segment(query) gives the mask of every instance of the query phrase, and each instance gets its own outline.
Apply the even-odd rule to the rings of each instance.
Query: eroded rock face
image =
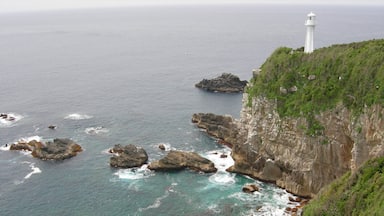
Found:
[[[341,106],[321,114],[315,117],[325,127],[324,135],[313,137],[306,135],[306,120],[302,118],[280,118],[274,102],[261,97],[253,99],[252,106],[247,106],[247,95],[244,93],[243,106],[240,119],[238,122],[238,139],[234,141],[231,155],[235,162],[234,166],[230,167],[229,171],[245,174],[266,181],[273,182],[295,194],[306,197],[313,197],[321,188],[350,170],[354,170],[371,157],[384,156],[384,119],[380,116],[384,116],[384,109],[379,106],[368,107],[359,118],[355,118],[347,109]]]
[[[207,173],[216,172],[217,170],[212,162],[196,153],[192,152],[176,151],[172,150],[163,158],[157,161],[152,162],[147,167],[152,170],[163,171],[181,170],[182,169],[189,168],[189,169],[203,172]]]
[[[218,115],[211,113],[197,113],[192,115],[192,122],[196,124],[196,126],[200,128],[205,129],[208,134],[220,140],[222,144],[229,145],[227,146],[232,147],[232,143],[237,142],[238,136],[238,131],[237,124],[234,119],[230,116],[226,115]]]
[[[45,143],[34,140],[27,142],[21,142],[15,143],[10,146],[10,150],[19,150],[32,151],[32,156],[44,160],[62,160],[70,158],[76,156],[78,152],[81,152],[82,150],[81,146],[69,139],[60,139],[58,138],[51,141]]]
[[[195,85],[196,87],[209,91],[215,92],[234,93],[243,92],[245,85],[246,87],[247,81],[242,81],[236,76],[232,74],[228,73],[223,73],[222,75],[216,78],[210,80],[206,79],[204,79]]]
[[[126,168],[139,167],[148,162],[148,155],[144,149],[131,144],[124,146],[117,144],[110,151],[111,153],[115,153],[115,155],[110,158],[110,166],[115,167],[122,168]]]

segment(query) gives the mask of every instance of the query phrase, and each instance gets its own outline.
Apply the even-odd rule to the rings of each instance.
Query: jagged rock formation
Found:
[[[224,115],[218,115],[211,113],[197,113],[192,115],[192,122],[196,124],[196,126],[200,128],[205,129],[208,134],[214,137],[219,139],[220,142],[232,148],[232,143],[235,143],[237,139],[237,135],[238,131],[237,124],[234,123],[234,119],[228,115],[222,116]]]
[[[152,170],[163,171],[179,170],[187,168],[194,170],[203,172],[208,173],[216,172],[217,170],[214,165],[214,163],[207,159],[201,156],[194,152],[190,152],[178,151],[172,150],[163,158],[157,161],[151,162],[147,167]]]
[[[19,150],[32,151],[32,156],[44,160],[62,160],[70,158],[76,156],[78,152],[81,152],[82,150],[81,146],[69,139],[57,139],[59,138],[53,140],[53,142],[49,141],[45,143],[39,142],[35,140],[28,142],[19,142],[15,143],[10,146],[10,150]]]
[[[132,144],[126,145],[128,146],[123,146],[119,144],[116,144],[110,151],[110,153],[114,153],[115,155],[110,158],[110,166],[114,167],[125,168],[139,167],[148,162],[148,156],[145,150]]]
[[[215,92],[234,93],[243,92],[245,85],[246,87],[247,81],[245,80],[241,81],[238,77],[232,74],[228,73],[223,73],[222,75],[216,78],[210,80],[206,79],[204,79],[195,85],[195,87],[203,89],[209,91]]]

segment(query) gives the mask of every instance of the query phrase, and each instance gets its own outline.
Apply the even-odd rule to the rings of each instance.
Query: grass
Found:
[[[361,216],[367,215],[371,216],[378,215],[383,215],[384,211],[384,157],[373,159],[367,162],[355,173],[348,172],[342,177],[336,180],[320,192],[309,204],[304,207],[303,216],[330,216],[363,215]]]

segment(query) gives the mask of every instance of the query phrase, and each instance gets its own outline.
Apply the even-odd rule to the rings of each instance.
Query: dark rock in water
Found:
[[[48,126],[49,129],[55,130],[57,127],[58,126],[52,125]]]
[[[41,143],[35,143],[38,145],[42,144],[41,145],[40,147],[35,147],[33,151],[32,152],[32,156],[39,158],[43,160],[62,160],[70,158],[76,156],[78,152],[81,152],[82,150],[81,146],[77,144],[73,141],[69,139],[54,139],[53,142],[46,142],[45,145]]]
[[[147,167],[152,170],[165,171],[179,170],[187,168],[194,170],[203,172],[207,173],[216,172],[217,170],[214,165],[213,162],[193,152],[187,152],[171,150],[167,156],[157,161],[152,162]]]
[[[259,191],[259,187],[257,185],[253,184],[246,184],[248,185],[244,185],[242,189],[243,192],[248,193],[252,193],[256,191]]]
[[[44,160],[62,160],[70,158],[76,156],[78,152],[81,152],[82,150],[81,146],[69,139],[54,139],[53,142],[48,142],[44,144],[44,143],[34,140],[27,142],[19,142],[15,143],[10,146],[10,150],[19,150],[32,151],[32,156]]]
[[[17,119],[15,117],[10,114],[4,113],[0,113],[0,118],[8,121],[14,121]]]
[[[225,115],[218,115],[210,113],[195,113],[192,117],[192,122],[196,124],[196,126],[200,128],[205,129],[208,134],[219,139],[219,143],[232,147],[232,144],[238,140],[237,135],[238,137],[238,131],[237,126],[235,120],[231,116]]]
[[[110,151],[111,153],[115,153],[117,155],[112,156],[110,159],[110,166],[114,167],[125,168],[139,167],[146,163],[148,160],[148,156],[146,152],[143,148],[137,147],[134,145],[130,144],[126,146],[123,146],[119,144],[116,144]]]
[[[195,87],[214,92],[233,93],[243,92],[244,88],[247,84],[246,80],[242,81],[236,76],[232,74],[228,73],[223,73],[222,75],[216,78],[210,80],[204,79],[195,85]]]
[[[166,150],[166,148],[164,144],[159,144],[159,146],[158,146],[160,150],[164,150],[162,151]]]

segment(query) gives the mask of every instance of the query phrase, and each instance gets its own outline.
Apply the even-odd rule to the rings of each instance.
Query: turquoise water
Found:
[[[305,30],[303,23],[310,9],[318,14],[318,26],[315,32],[315,46],[320,47],[335,43],[357,41],[383,37],[384,32],[382,8],[275,6],[195,6],[191,7],[149,7],[28,13],[0,14],[0,72],[1,78],[0,113],[11,113],[17,117],[17,122],[0,121],[0,198],[1,215],[283,215],[290,195],[282,189],[246,177],[224,172],[224,168],[231,164],[231,158],[221,159],[217,156],[223,153],[228,154],[230,150],[218,144],[190,122],[192,114],[198,112],[210,112],[238,117],[241,107],[241,94],[217,94],[204,92],[194,88],[194,84],[204,78],[213,78],[224,72],[231,72],[239,75],[241,79],[249,79],[253,68],[259,67],[272,51],[279,46],[301,47],[304,42]],[[219,172],[215,174],[204,174],[188,171],[165,173],[148,171],[145,167],[125,170],[110,168],[108,149],[117,144],[133,144],[143,147],[148,153],[151,161],[162,158],[166,153],[157,148],[160,143],[166,144],[167,148],[195,152],[214,160]],[[4,144],[33,136],[45,140],[61,137],[71,138],[86,149],[75,158],[59,162],[37,160],[24,152],[9,152]],[[245,183],[257,183],[261,188],[260,192],[252,194],[241,193],[241,189]],[[57,130],[51,130],[46,127],[52,124],[57,125]]]

